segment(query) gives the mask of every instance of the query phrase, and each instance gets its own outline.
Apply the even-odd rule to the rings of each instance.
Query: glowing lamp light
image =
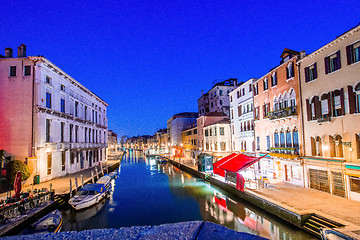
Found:
[[[324,150],[328,150],[329,148],[329,146],[328,145],[324,145],[323,148]]]

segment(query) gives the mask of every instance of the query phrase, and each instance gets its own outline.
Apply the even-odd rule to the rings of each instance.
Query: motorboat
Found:
[[[103,184],[104,184],[106,189],[109,190],[110,184],[110,182],[112,178],[107,174],[104,175],[104,176],[98,179],[96,183]]]
[[[56,233],[60,231],[62,226],[63,220],[61,219],[63,219],[62,215],[59,210],[56,209],[50,213],[41,218],[32,224],[31,224],[30,228],[25,229],[21,234],[28,234],[47,233]]]
[[[320,235],[322,240],[334,240],[332,239],[341,240],[354,240],[356,239],[352,237],[344,233],[343,233],[331,228],[320,228]]]
[[[96,204],[107,195],[107,190],[104,184],[96,183],[92,183],[94,184],[88,184],[83,187],[76,193],[74,197],[73,197],[69,200],[69,204],[75,209],[78,210],[86,208],[92,206]]]

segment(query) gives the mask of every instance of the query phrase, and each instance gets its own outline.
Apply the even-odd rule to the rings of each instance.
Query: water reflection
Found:
[[[154,158],[146,158],[137,151],[132,151],[123,158],[117,179],[112,181],[112,190],[110,196],[100,204],[83,212],[77,212],[70,209],[63,211],[64,219],[63,231],[99,228],[117,228],[138,225],[154,225],[184,221],[203,220],[214,222],[235,230],[259,235],[272,239],[312,239],[310,235],[278,219],[267,214],[255,207],[243,202],[236,197],[228,194],[204,181],[197,179],[169,164],[158,163]]]

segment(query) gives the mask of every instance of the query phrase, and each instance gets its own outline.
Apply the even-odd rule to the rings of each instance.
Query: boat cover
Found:
[[[105,186],[104,184],[94,183],[92,184],[88,184],[82,187],[81,190],[82,192],[82,190],[89,191],[95,191],[101,193],[105,191],[106,189],[105,190]]]

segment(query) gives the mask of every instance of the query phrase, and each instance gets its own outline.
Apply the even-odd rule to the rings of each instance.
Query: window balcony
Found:
[[[278,154],[293,155],[298,157],[299,155],[299,147],[270,147],[269,150],[271,154]]]
[[[268,115],[270,119],[270,120],[274,120],[287,117],[295,116],[297,115],[296,106],[291,106],[293,107],[289,107],[278,110],[272,111],[269,112]]]

